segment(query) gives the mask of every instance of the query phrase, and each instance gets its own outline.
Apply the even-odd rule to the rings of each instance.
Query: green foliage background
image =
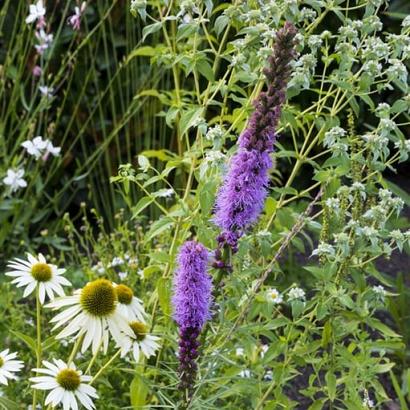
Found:
[[[46,2],[48,19],[56,40],[42,62],[45,74],[41,81],[57,90],[52,100],[42,99],[30,71],[34,65],[34,37],[32,28],[23,23],[28,10],[26,2],[5,0],[0,7],[0,174],[24,162],[29,185],[23,193],[0,196],[0,265],[28,250],[46,252],[57,263],[68,267],[70,278],[76,287],[100,275],[93,266],[104,267],[104,275],[117,282],[120,269],[128,271],[127,282],[146,303],[154,332],[164,340],[157,358],[138,364],[119,361],[100,381],[98,409],[127,408],[177,408],[178,400],[176,366],[177,331],[170,315],[171,278],[179,245],[193,234],[211,249],[215,248],[216,229],[210,222],[215,193],[223,175],[223,164],[206,162],[206,152],[220,150],[228,156],[234,153],[236,140],[252,109],[252,102],[264,85],[261,70],[266,54],[260,53],[263,27],[259,26],[261,2],[196,2],[203,20],[180,24],[175,17],[184,3],[140,2],[133,17],[128,1],[90,1],[79,34],[66,26],[75,2]],[[354,149],[347,158],[334,158],[324,143],[324,134],[336,125],[348,129],[348,115],[354,116],[354,129],[348,137],[349,148],[356,144],[355,136],[378,127],[374,112],[379,102],[389,102],[400,124],[390,138],[390,145],[409,134],[406,84],[392,81],[392,88],[378,89],[372,78],[354,77],[359,68],[346,66],[343,53],[332,50],[339,27],[366,15],[378,15],[384,23],[383,34],[400,32],[402,19],[410,12],[409,2],[398,0],[374,8],[369,1],[278,1],[269,26],[276,29],[287,19],[296,22],[305,41],[328,30],[335,35],[322,55],[307,88],[292,84],[283,113],[270,194],[260,224],[244,238],[234,262],[234,274],[226,279],[216,318],[207,331],[192,408],[202,409],[361,408],[365,389],[381,409],[392,403],[407,409],[410,389],[409,344],[408,267],[403,263],[390,270],[379,261],[384,249],[357,244],[351,270],[345,275],[337,262],[309,259],[323,233],[324,200],[332,197],[340,186],[353,182]],[[33,364],[33,304],[20,299],[17,292],[2,278],[0,311],[4,317],[0,329],[4,344],[22,352],[22,359]],[[380,161],[363,160],[370,170],[364,181],[369,197],[382,187],[390,189],[409,206],[408,186],[399,187],[390,168],[399,158],[383,154]],[[62,157],[38,163],[26,158],[19,144],[37,135],[45,135],[62,148]],[[295,284],[307,290],[307,304],[293,303],[279,309],[266,302],[263,292],[273,286],[285,292]],[[4,390],[23,409],[30,403],[30,388],[26,380]],[[64,356],[65,348],[54,341],[48,328],[45,344],[51,357]],[[408,229],[407,217],[396,218],[392,211],[383,235],[395,229]],[[370,289],[378,282],[390,289],[385,303],[376,303]],[[323,202],[316,204],[310,220],[303,213],[320,186],[324,188]],[[232,70],[232,57],[242,47],[234,42],[247,36],[248,42],[241,52],[245,61]],[[224,128],[218,140],[207,140],[208,130],[218,124]],[[252,294],[253,286],[267,270],[271,273],[258,294]],[[136,260],[119,268],[109,267],[114,256]],[[303,20],[298,13],[304,7],[317,11],[316,18]],[[279,263],[274,259],[283,240],[290,242]],[[330,217],[329,232],[339,234],[341,222]],[[409,245],[403,245],[403,256],[392,255],[393,261],[408,257]],[[294,237],[291,231],[302,217],[304,224]],[[251,369],[252,378],[239,377],[244,369]],[[266,369],[273,370],[273,380],[265,380]],[[240,346],[246,353],[239,358],[234,351]],[[264,356],[260,354],[263,343],[270,345]],[[0,405],[7,409],[12,405],[0,398]],[[406,173],[406,165],[399,165],[399,175]],[[50,313],[43,319],[46,330]]]

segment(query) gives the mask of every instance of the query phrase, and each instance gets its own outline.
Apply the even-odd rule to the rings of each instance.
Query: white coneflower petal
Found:
[[[53,300],[55,294],[61,296],[65,295],[62,286],[71,286],[71,283],[61,275],[65,272],[65,269],[58,269],[55,265],[47,263],[45,258],[41,253],[36,257],[27,252],[27,261],[17,258],[9,262],[7,266],[12,270],[6,272],[6,275],[14,278],[11,283],[16,285],[16,287],[26,287],[23,293],[23,297],[28,297],[38,286],[40,303],[43,304],[47,295],[50,300]]]
[[[101,348],[105,354],[107,352],[110,333],[118,345],[121,344],[124,337],[124,333],[131,332],[128,326],[126,318],[122,316],[118,308],[118,300],[117,293],[113,284],[109,281],[105,279],[99,279],[89,283],[82,289],[77,291],[71,296],[56,299],[46,306],[56,309],[66,308],[50,321],[55,324],[54,329],[64,327],[57,336],[59,339],[74,335],[74,339],[83,336],[81,351],[83,353],[91,346],[92,352],[95,353]]]
[[[95,406],[92,399],[98,398],[96,391],[93,387],[88,384],[92,379],[91,376],[83,375],[82,372],[77,370],[74,364],[68,365],[61,360],[54,360],[54,363],[43,361],[45,368],[37,369],[32,369],[39,374],[44,374],[47,376],[36,376],[29,379],[33,383],[32,388],[42,390],[50,390],[50,393],[46,396],[45,405],[50,405],[55,406],[62,404],[64,410],[78,410],[78,401],[88,410],[94,410]]]
[[[19,360],[15,360],[17,356],[17,353],[9,353],[9,349],[0,352],[0,383],[6,385],[8,384],[8,380],[16,379],[16,377],[13,373],[19,372],[24,365],[23,362]]]
[[[137,321],[145,323],[146,313],[141,300],[134,296],[133,290],[129,287],[125,285],[121,284],[118,285],[114,284],[117,295],[118,303],[117,307],[120,313],[130,321]]]
[[[156,342],[160,339],[158,337],[148,334],[148,328],[146,324],[142,322],[135,321],[129,322],[128,326],[132,333],[128,332],[123,338],[123,343],[118,345],[121,349],[121,356],[124,357],[128,352],[132,351],[133,355],[135,361],[138,362],[140,357],[140,352],[142,352],[144,356],[148,358],[154,355],[156,350],[159,348],[159,344]]]

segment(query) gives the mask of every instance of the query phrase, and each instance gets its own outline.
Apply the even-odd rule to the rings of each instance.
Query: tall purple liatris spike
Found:
[[[180,388],[187,391],[189,395],[195,381],[197,369],[196,360],[198,356],[198,352],[199,344],[198,337],[205,323],[210,317],[211,293],[212,285],[211,278],[207,272],[208,258],[208,253],[205,247],[200,243],[193,241],[188,241],[181,246],[178,257],[178,268],[175,273],[174,280],[174,288],[172,301],[174,312],[174,318],[180,329],[179,356],[179,366]]]
[[[292,24],[287,22],[282,29],[278,31],[272,54],[268,60],[268,66],[264,71],[268,86],[266,91],[260,93],[254,104],[255,108],[247,127],[241,135],[238,142],[239,147],[237,152],[231,160],[228,172],[217,196],[215,208],[214,222],[221,228],[222,234],[218,237],[219,251],[226,245],[235,252],[237,239],[242,235],[243,231],[255,222],[263,209],[269,178],[269,170],[272,165],[270,154],[273,150],[276,137],[276,130],[285,98],[285,92],[291,69],[290,63],[295,56],[295,41],[296,29]]]

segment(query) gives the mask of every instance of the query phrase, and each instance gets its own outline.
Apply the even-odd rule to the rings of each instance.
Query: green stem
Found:
[[[36,367],[39,368],[41,367],[42,343],[41,342],[41,305],[39,297],[39,285],[37,285],[36,290],[36,327],[37,332],[36,355]],[[33,394],[32,408],[36,410],[37,400],[37,391],[35,388]],[[40,374],[36,373],[36,377]]]
[[[87,368],[85,372],[85,374],[88,374],[90,371],[97,357],[102,345],[102,339],[96,351],[93,355]]]
[[[67,362],[68,366],[71,362],[72,363],[84,337],[84,334],[79,337],[78,338],[73,346],[73,348]]]
[[[107,361],[105,365],[100,368],[100,369],[93,378],[90,382],[90,385],[93,384],[93,383],[105,370],[120,354],[121,353],[121,349],[119,349],[111,358],[111,359]]]

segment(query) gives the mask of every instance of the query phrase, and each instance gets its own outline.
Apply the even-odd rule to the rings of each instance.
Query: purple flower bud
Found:
[[[32,70],[32,72],[33,76],[38,77],[40,77],[42,73],[42,70],[40,66],[36,65],[35,65]]]

